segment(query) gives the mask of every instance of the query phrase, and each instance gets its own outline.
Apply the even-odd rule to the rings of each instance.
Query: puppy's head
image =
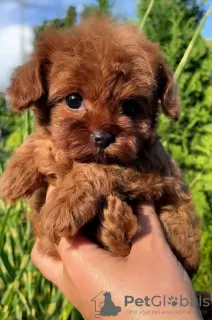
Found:
[[[74,29],[64,31],[50,30],[46,31],[38,43],[34,53],[29,62],[22,66],[17,68],[13,75],[8,91],[10,103],[14,111],[18,112],[33,105],[38,123],[51,133],[55,146],[64,150],[73,159],[81,161],[90,161],[127,163],[132,161],[142,149],[145,141],[154,139],[157,115],[160,101],[163,112],[172,119],[178,119],[180,111],[178,96],[172,73],[159,52],[159,46],[152,43],[141,34],[135,26],[124,24],[120,25],[106,18],[100,17],[98,18],[91,18]]]

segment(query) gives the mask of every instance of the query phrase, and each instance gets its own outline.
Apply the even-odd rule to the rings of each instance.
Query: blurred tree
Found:
[[[44,21],[43,25],[39,26],[36,30],[36,35],[35,40],[37,40],[39,36],[40,32],[41,32],[48,26],[54,26],[57,28],[61,28],[70,27],[74,26],[77,22],[77,17],[78,19],[76,7],[72,6],[68,8],[68,9],[65,17],[61,19],[55,19],[51,21]],[[83,12],[81,13],[81,17],[85,17],[96,12],[100,12],[109,14],[111,12],[113,4],[110,0],[96,0],[96,4],[89,5],[85,5],[84,8]]]
[[[3,96],[0,96],[0,139],[1,137],[0,142],[0,164],[3,163],[4,159],[4,148],[3,141],[5,141],[4,136],[5,136],[4,129],[4,125],[3,127],[4,121],[5,105],[5,100]]]
[[[89,5],[85,5],[84,10],[82,13],[83,18],[84,17],[87,16],[96,12],[100,12],[110,14],[112,9],[113,3],[112,4],[110,0],[97,0],[96,3],[97,4]]]
[[[211,51],[212,49],[212,40],[211,39],[207,39],[206,42],[208,46],[210,49]]]
[[[56,28],[60,28],[71,27],[75,25],[77,20],[77,12],[75,7],[73,6],[72,6],[68,8],[68,9],[65,17],[61,19],[56,19],[49,21],[44,21],[43,25],[42,25],[35,29],[35,40],[36,42],[39,37],[40,33],[48,26],[55,26]]]
[[[114,4],[110,2],[112,1],[106,0],[97,0],[97,6],[99,7],[100,11],[104,12],[105,13],[110,13],[113,5]]]
[[[22,139],[21,126],[22,120],[20,116],[14,115],[11,114],[7,107],[6,102],[4,96],[0,96],[0,163],[3,163],[8,157],[15,147],[21,143]]]
[[[8,131],[9,131],[10,125],[10,119],[7,118],[7,116],[5,120],[6,104],[6,102],[4,96],[0,96],[0,135],[3,139],[6,136]],[[6,119],[6,124],[5,122]]]
[[[192,51],[188,61],[179,79],[179,86],[182,103],[182,113],[181,120],[173,126],[173,124],[162,116],[159,129],[164,145],[179,163],[185,174],[186,181],[192,190],[198,213],[203,217],[202,260],[199,272],[194,281],[196,286],[200,290],[207,290],[212,291],[212,184],[212,87],[212,53],[204,38],[203,39],[200,35]],[[153,41],[159,42],[162,50],[166,56],[168,61],[175,70],[177,67],[203,15],[203,7],[194,0],[157,0],[154,4],[153,8],[145,24],[144,31]],[[140,20],[141,20],[148,6],[148,1],[140,1],[138,4],[138,11]]]

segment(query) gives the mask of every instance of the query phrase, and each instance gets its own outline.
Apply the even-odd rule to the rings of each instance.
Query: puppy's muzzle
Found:
[[[107,132],[99,131],[92,133],[92,137],[93,141],[94,142],[96,146],[102,149],[106,148],[115,141],[115,136]]]

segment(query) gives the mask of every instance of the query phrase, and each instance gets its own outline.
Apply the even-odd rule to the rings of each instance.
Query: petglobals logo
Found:
[[[120,311],[121,313],[121,308],[120,306],[116,306],[112,300],[112,297],[111,292],[107,291],[103,291],[101,292],[91,300],[94,304],[95,316],[95,318],[99,318],[102,316],[117,316]]]
[[[131,306],[142,307],[164,307],[168,306],[175,307],[185,307],[189,306],[193,307],[197,306],[201,307],[208,307],[210,304],[210,299],[208,298],[201,299],[201,296],[197,301],[196,297],[191,297],[190,299],[182,295],[176,296],[156,295],[151,297],[147,296],[141,298],[141,297],[136,298],[132,296],[125,296],[124,301],[124,306],[127,307]]]
[[[200,307],[202,314],[208,314],[210,313],[209,309],[212,304],[212,296],[209,294],[207,295],[199,293],[197,298],[196,295],[189,297],[184,296],[186,295],[181,294],[177,296],[157,295],[151,296],[135,297],[131,295],[127,295],[123,296],[123,300],[121,302],[121,307],[116,304],[113,300],[111,291],[102,291],[91,300],[94,307],[94,318],[109,317],[117,317],[119,320],[121,316],[120,311],[127,313],[134,316],[141,317],[153,315],[172,315],[176,314],[183,315],[190,314],[196,310],[196,307]]]

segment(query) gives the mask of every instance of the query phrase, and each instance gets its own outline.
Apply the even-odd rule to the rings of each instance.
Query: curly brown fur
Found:
[[[29,62],[15,70],[8,92],[12,108],[16,113],[33,105],[36,122],[36,132],[29,136],[11,159],[3,175],[1,185],[1,194],[4,199],[13,201],[20,197],[31,197],[32,207],[32,225],[35,234],[41,238],[41,248],[50,255],[57,256],[54,244],[64,235],[74,236],[81,228],[103,246],[113,253],[125,256],[129,253],[132,239],[138,230],[137,218],[132,209],[134,201],[154,201],[157,212],[163,226],[167,239],[175,253],[188,271],[197,270],[199,260],[200,225],[194,210],[191,197],[185,187],[179,168],[163,148],[156,134],[157,116],[160,108],[159,101],[163,112],[170,118],[177,120],[180,114],[180,104],[176,86],[172,73],[159,51],[159,46],[151,42],[141,34],[135,26],[117,23],[107,18],[94,17],[87,20],[77,27],[70,30],[60,31],[49,29],[42,36]],[[72,93],[79,93],[83,99],[81,106],[77,109],[67,108],[66,97]],[[95,132],[106,134],[113,138],[109,145],[100,148],[94,141],[93,137]],[[47,187],[50,183],[55,185],[55,189],[51,195],[49,201],[45,205],[45,198]]]

